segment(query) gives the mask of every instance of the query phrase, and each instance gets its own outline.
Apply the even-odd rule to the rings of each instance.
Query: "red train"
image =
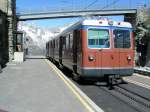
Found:
[[[127,76],[132,75],[133,71],[134,61],[134,47],[133,30],[131,24],[127,22],[119,22],[104,20],[91,19],[87,19],[87,20],[80,21],[72,25],[61,33],[61,34],[56,37],[48,42],[46,46],[47,52],[47,57],[51,59],[53,61],[58,64],[66,67],[70,69],[71,69],[74,73],[79,74],[74,77],[89,78],[97,78],[113,76],[117,75],[118,76]]]

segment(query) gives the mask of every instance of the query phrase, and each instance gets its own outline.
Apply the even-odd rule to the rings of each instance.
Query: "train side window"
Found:
[[[59,47],[59,38],[57,41],[58,49]]]
[[[130,46],[130,31],[129,30],[125,30],[115,29],[113,33],[114,33],[114,44],[115,48],[130,48],[131,44]]]
[[[73,46],[73,34],[71,32],[70,37],[70,47],[72,50]]]
[[[53,41],[54,47],[55,49],[55,40]]]
[[[68,38],[69,44],[68,48],[70,49],[70,35],[69,33],[69,38],[68,36],[69,40]]]
[[[52,42],[51,40],[50,44],[51,42],[51,49],[53,47]]]
[[[66,47],[68,50],[69,46],[69,35],[67,35],[66,40]]]
[[[63,48],[66,49],[66,37],[63,37]]]
[[[56,48],[58,48],[58,40],[56,40]]]
[[[89,29],[88,32],[88,47],[91,48],[109,48],[110,46],[110,41],[109,30],[105,29]]]
[[[57,48],[57,44],[56,41],[58,40],[55,40],[55,48]]]

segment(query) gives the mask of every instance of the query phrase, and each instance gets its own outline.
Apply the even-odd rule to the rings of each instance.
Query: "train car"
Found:
[[[66,67],[70,69],[76,74],[79,74],[74,77],[91,78],[99,78],[113,76],[118,76],[122,77],[125,76],[129,76],[133,74],[134,60],[134,43],[133,30],[131,24],[127,22],[120,22],[105,20],[89,19],[85,19],[85,20],[77,22],[69,27],[52,40],[48,42],[49,46],[47,48],[48,53],[49,51],[48,57],[52,60],[56,62],[58,64]]]

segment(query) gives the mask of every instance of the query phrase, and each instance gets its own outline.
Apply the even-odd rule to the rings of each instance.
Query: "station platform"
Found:
[[[143,75],[149,76],[150,78],[150,67],[135,67],[134,70],[135,73],[141,73]]]
[[[13,63],[15,62],[8,63],[6,67],[4,68],[2,73],[0,73],[0,112],[97,112],[95,111],[103,112],[100,108],[89,99],[81,92],[80,95],[77,91],[74,86],[65,79],[59,71],[57,71],[54,65],[46,59],[28,59],[23,63]]]
[[[132,76],[124,77],[123,79],[128,82],[135,84],[144,88],[148,88],[146,89],[150,90],[150,77],[148,76],[143,75],[136,73],[135,72]]]

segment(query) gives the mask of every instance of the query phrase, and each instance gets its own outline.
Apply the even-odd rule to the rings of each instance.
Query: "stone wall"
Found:
[[[17,29],[16,24],[17,24],[16,21],[16,0],[7,0],[9,1],[8,14],[9,28],[9,59],[10,61],[13,60],[14,56],[14,46],[13,42],[14,38],[14,33],[16,30]]]
[[[6,63],[7,61],[8,63],[8,55],[9,57],[8,52],[8,24],[7,17],[6,13],[5,13],[0,10],[0,65],[4,66]]]
[[[16,25],[17,27],[16,16],[16,0],[0,0],[0,10],[1,10],[5,13],[6,13],[8,18],[7,19],[9,24],[8,27],[8,34],[9,38],[8,41],[9,51],[8,49],[9,53],[9,59],[10,61],[13,60],[14,56],[14,44],[13,46],[14,32],[15,32],[17,28]]]

